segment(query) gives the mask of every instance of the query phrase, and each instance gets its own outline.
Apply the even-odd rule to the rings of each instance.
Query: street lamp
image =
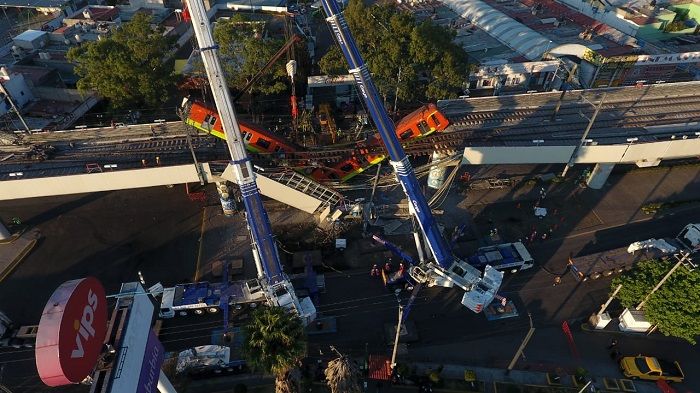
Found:
[[[595,105],[595,110],[593,114],[590,119],[588,118],[580,112],[579,113],[580,115],[589,120],[588,124],[581,137],[579,144],[574,149],[570,158],[562,172],[561,177],[565,177],[569,169],[573,166],[577,156],[580,149],[588,139],[586,139],[601,109],[607,93],[604,93],[601,98],[597,105]],[[582,95],[580,95],[581,101],[585,101],[592,106],[594,104],[586,98]]]
[[[395,289],[395,295],[399,306],[398,319],[393,349],[391,361],[391,369],[392,374],[396,366],[396,358],[399,341],[402,323],[403,315],[403,305],[401,304],[401,300],[399,295],[402,289]]]

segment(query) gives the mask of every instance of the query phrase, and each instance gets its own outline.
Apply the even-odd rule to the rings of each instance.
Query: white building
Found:
[[[543,91],[559,87],[553,84],[555,77],[560,65],[559,60],[543,61],[538,61],[519,63],[509,63],[505,60],[500,60],[482,64],[477,71],[470,75],[469,90],[491,89],[496,94],[502,91],[523,91],[534,90]]]
[[[22,108],[32,101],[34,97],[22,74],[9,72],[6,67],[0,67],[0,82],[5,91],[9,94],[18,109]],[[0,116],[7,114],[12,108],[10,103],[7,99],[7,96],[2,92],[0,92]]]

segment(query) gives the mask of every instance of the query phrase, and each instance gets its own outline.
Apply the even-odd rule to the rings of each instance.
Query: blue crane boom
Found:
[[[448,287],[456,285],[466,291],[461,303],[477,313],[492,301],[502,281],[502,274],[489,266],[485,267],[483,279],[478,270],[467,263],[456,258],[441,233],[428,205],[426,198],[422,193],[413,169],[396,135],[395,127],[382,104],[367,67],[359,51],[342,12],[336,0],[320,0],[327,16],[326,20],[350,67],[349,71],[353,76],[358,89],[369,111],[389,154],[390,162],[401,185],[409,201],[409,205],[418,222],[434,260],[409,269],[410,274],[417,282]]]
[[[450,249],[441,234],[435,220],[430,211],[426,198],[422,193],[413,169],[395,133],[395,127],[388,115],[380,99],[365,63],[360,54],[351,35],[346,21],[335,0],[322,0],[323,7],[328,16],[327,20],[338,43],[350,67],[349,71],[352,75],[376,125],[389,154],[391,164],[394,168],[404,191],[409,199],[420,226],[428,241],[427,242],[437,262],[444,268],[450,268],[454,258]]]
[[[206,71],[218,112],[219,118],[210,120],[212,127],[218,120],[222,124],[231,158],[232,180],[239,186],[246,213],[245,216],[251,237],[252,250],[258,272],[258,277],[265,284],[269,299],[275,304],[296,311],[304,320],[306,315],[313,320],[316,310],[306,301],[300,304],[289,281],[283,271],[275,239],[268,216],[259,193],[252,164],[247,154],[230,94],[218,56],[218,46],[214,42],[209,21],[202,0],[186,0],[194,30],[200,49],[200,54]],[[301,310],[305,307],[306,311]]]

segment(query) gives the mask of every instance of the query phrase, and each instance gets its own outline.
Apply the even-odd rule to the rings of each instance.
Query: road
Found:
[[[140,269],[148,282],[159,280],[168,285],[193,277],[197,268],[198,243],[201,229],[216,235],[205,236],[203,262],[214,259],[221,253],[249,254],[249,247],[243,217],[223,218],[214,202],[203,217],[202,206],[189,200],[181,187],[159,188],[0,203],[3,219],[18,217],[41,230],[45,239],[20,267],[0,287],[0,308],[20,323],[36,323],[47,298],[62,281],[90,274],[104,281],[109,294],[114,292],[122,281],[134,280]],[[605,349],[610,334],[583,332],[576,323],[596,309],[608,293],[608,279],[580,284],[565,274],[562,285],[552,287],[553,276],[542,269],[506,277],[503,293],[520,307],[521,317],[488,323],[482,315],[472,314],[459,304],[459,290],[430,288],[423,291],[410,317],[421,339],[401,358],[504,368],[528,328],[525,310],[532,313],[537,331],[525,353],[527,358],[516,367],[544,370],[560,367],[568,371],[580,365],[599,375],[617,376],[614,364],[608,360]],[[654,218],[639,213],[639,206],[647,202],[700,196],[700,182],[696,165],[676,168],[614,173],[603,190],[578,189],[569,183],[551,185],[544,203],[551,211],[551,221],[535,219],[527,210],[538,194],[539,186],[520,185],[512,189],[471,192],[466,197],[455,192],[440,207],[448,212],[438,218],[449,228],[471,217],[475,233],[466,236],[470,242],[478,242],[494,225],[507,240],[530,230],[532,225],[545,227],[565,216],[563,223],[548,239],[528,244],[540,265],[554,272],[563,267],[565,256],[620,246],[635,240],[673,235],[689,221],[700,221],[700,211],[696,204]],[[383,250],[366,243],[354,229],[345,235],[350,245],[344,253],[327,252],[324,261],[343,272],[326,274],[327,293],[322,294],[319,312],[338,317],[338,334],[311,336],[310,356],[317,356],[321,349],[327,357],[329,344],[351,354],[387,353],[385,324],[395,324],[397,304],[393,293],[388,293],[377,279],[369,277],[369,265],[383,258]],[[647,353],[680,359],[687,370],[700,369],[697,349],[679,341],[656,336],[651,338],[626,336],[619,339],[623,353]],[[209,343],[211,329],[219,327],[220,319],[208,316],[203,319],[181,319],[166,322],[162,337],[168,351]],[[48,391],[35,376],[32,350],[0,350],[0,363],[5,365],[3,380],[18,392]],[[289,209],[272,209],[271,220],[286,249],[296,242],[309,242],[310,230],[298,225],[311,217],[292,217]],[[540,167],[481,167],[479,175],[521,176],[552,170]],[[558,324],[568,319],[580,357],[574,357]],[[378,192],[378,200],[402,200],[400,190]],[[686,387],[698,389],[698,377],[690,374]],[[83,392],[88,388],[77,386],[52,391]],[[411,251],[410,239],[402,244]],[[289,235],[293,229],[305,235]],[[206,275],[206,266],[200,265],[201,273]],[[250,268],[250,255],[244,255]]]
[[[610,278],[580,283],[564,272],[568,255],[581,255],[623,246],[637,240],[675,236],[688,222],[700,222],[700,206],[696,203],[654,216],[646,216],[638,210],[640,206],[651,201],[694,199],[700,194],[697,166],[613,174],[605,190],[595,191],[564,184],[552,186],[541,206],[548,208],[551,216],[541,220],[533,216],[531,208],[539,193],[539,186],[517,186],[512,189],[468,193],[467,198],[454,194],[440,207],[451,213],[439,217],[448,228],[463,222],[468,215],[475,217],[470,225],[479,233],[471,238],[471,251],[492,228],[496,228],[505,241],[514,241],[536,228],[540,234],[556,223],[560,226],[545,240],[528,241],[528,247],[539,265],[533,270],[506,276],[501,294],[516,302],[521,317],[493,322],[467,311],[460,303],[461,294],[456,290],[431,288],[423,291],[410,317],[415,324],[421,340],[410,345],[405,359],[505,368],[528,329],[526,312],[530,312],[538,330],[526,351],[527,359],[517,366],[550,372],[558,367],[570,371],[581,365],[595,375],[619,377],[616,365],[609,360],[605,348],[611,337],[609,333],[583,332],[579,325],[604,302],[610,290]],[[354,258],[354,266],[366,266],[343,275],[327,277],[328,292],[319,311],[339,316],[339,335],[311,338],[316,345],[311,353],[334,344],[351,354],[387,353],[385,324],[395,324],[397,304],[393,294],[385,291],[379,281],[368,276],[370,263],[382,262],[381,255],[375,259],[376,252],[368,245],[352,249],[352,254],[341,257],[347,265]],[[626,354],[647,353],[677,359],[689,370],[700,367],[697,349],[684,342],[657,335],[651,338],[624,336],[619,349]],[[561,321],[569,321],[580,357],[573,355],[560,327]],[[388,237],[412,251],[411,238]],[[499,174],[508,176],[502,166],[484,169],[486,175]],[[700,377],[689,376],[685,387],[698,389]],[[622,308],[614,302],[610,309],[613,316],[618,315]],[[553,287],[554,274],[562,274],[562,284]],[[511,175],[523,175],[524,166],[512,170]]]
[[[138,280],[137,271],[142,271],[147,280],[159,280],[168,285],[193,276],[198,252],[197,245],[202,218],[201,205],[188,199],[182,187],[169,188],[159,187],[106,193],[2,202],[2,220],[17,216],[27,225],[39,228],[43,238],[34,250],[11,275],[0,284],[0,308],[15,322],[25,324],[38,324],[45,303],[55,288],[65,281],[90,275],[102,280],[108,294],[117,292],[121,282]],[[0,364],[6,364],[3,380],[15,393],[45,391],[36,375],[32,350],[0,349]],[[76,387],[64,391],[87,391]]]

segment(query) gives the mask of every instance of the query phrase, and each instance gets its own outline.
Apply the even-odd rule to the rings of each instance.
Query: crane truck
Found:
[[[270,222],[262,201],[256,181],[256,176],[250,159],[247,155],[240,128],[218,55],[218,46],[214,41],[210,24],[202,0],[186,0],[201,57],[209,82],[218,113],[218,119],[211,119],[212,127],[217,121],[221,122],[231,159],[230,163],[223,177],[238,185],[245,210],[245,217],[251,240],[252,252],[258,274],[257,278],[268,304],[282,307],[299,316],[306,325],[315,319],[316,311],[311,301],[300,302],[294,291],[291,283],[283,270]],[[225,325],[228,320],[228,301],[218,302],[223,309]]]
[[[32,325],[18,326],[12,322],[12,321],[7,315],[0,311],[0,348],[7,347],[17,348],[26,347],[30,348],[33,347],[38,329],[38,325]]]
[[[687,224],[675,238],[655,239],[656,238],[634,242],[627,246],[573,258],[569,258],[568,264],[571,272],[578,281],[585,281],[615,274],[621,273],[632,268],[634,264],[642,260],[656,259],[665,257],[681,251],[694,253],[700,250],[700,224]]]
[[[226,302],[229,306],[236,305],[266,302],[265,294],[259,281],[253,278],[252,280],[232,282],[227,285],[220,283],[199,282],[179,284],[173,287],[163,289],[159,317],[164,318],[171,318],[179,314],[184,316],[191,312],[195,314],[216,313],[220,311],[222,302]]]
[[[427,250],[433,257],[423,258],[421,241],[416,229],[414,235],[421,262],[408,268],[410,277],[418,283],[409,301],[411,303],[422,285],[460,288],[465,292],[462,298],[462,304],[474,312],[479,312],[493,301],[502,282],[503,273],[488,265],[484,267],[483,274],[467,262],[455,257],[441,233],[422,192],[414,171],[396,135],[395,127],[382,103],[367,67],[360,53],[339,5],[336,0],[320,0],[326,16],[326,21],[349,66],[349,73],[353,75],[359,93],[364,101],[384,143],[392,166],[400,184],[409,201],[409,209],[415,218],[428,246]]]

